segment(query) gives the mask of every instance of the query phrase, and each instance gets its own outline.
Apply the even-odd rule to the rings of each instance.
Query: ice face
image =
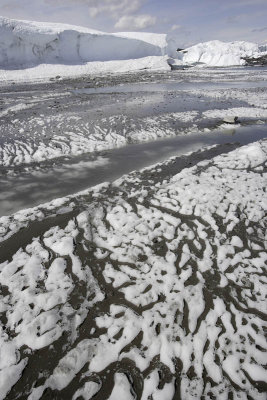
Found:
[[[168,50],[170,46],[166,35],[152,34],[147,34],[141,35],[137,33],[128,34],[110,34],[80,27],[61,24],[47,24],[35,22],[13,20],[2,17],[0,19],[0,33],[1,37],[0,54],[0,65],[4,67],[10,66],[15,67],[23,66],[24,67],[40,64],[82,64],[86,62],[136,59],[149,56],[163,56],[168,54]]]

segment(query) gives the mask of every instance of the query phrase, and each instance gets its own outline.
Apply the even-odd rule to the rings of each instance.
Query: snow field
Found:
[[[69,77],[92,76],[90,75],[117,73],[125,73],[143,70],[154,71],[169,71],[170,67],[167,62],[169,56],[147,56],[137,59],[133,58],[122,60],[95,61],[80,63],[76,65],[54,63],[52,64],[45,62],[41,64],[29,66],[28,68],[24,68],[20,67],[16,69],[9,69],[3,68],[0,64],[0,75],[1,81],[24,82],[39,81],[43,81],[59,76],[59,79]]]
[[[25,252],[19,251],[14,257],[11,263],[1,264],[1,285],[8,288],[8,299],[1,296],[1,311],[9,316],[7,324],[1,326],[1,357],[3,364],[1,371],[2,377],[0,389],[0,398],[4,399],[6,394],[14,383],[14,376],[9,378],[11,368],[15,372],[18,378],[22,371],[21,366],[26,366],[28,358],[21,360],[17,349],[25,346],[30,349],[29,354],[33,351],[48,346],[61,337],[62,333],[67,330],[71,332],[70,340],[74,341],[76,337],[76,329],[84,320],[91,305],[101,300],[103,296],[88,267],[82,268],[81,262],[73,253],[73,241],[78,232],[72,229],[74,225],[71,221],[64,232],[56,228],[49,231],[45,236],[42,243],[38,240],[34,240],[31,244],[26,247]],[[87,297],[83,299],[78,312],[68,302],[69,296],[75,289],[75,285],[79,291],[80,282],[85,282]],[[49,261],[51,254],[46,248],[45,243],[66,258],[56,257],[50,265],[48,271],[45,266]],[[16,334],[13,341],[8,341],[8,334],[4,331],[5,326]],[[65,273],[68,263],[68,256],[71,261],[73,271],[69,274]],[[56,235],[61,236],[61,242],[53,243]],[[92,300],[87,299],[92,296]]]
[[[38,374],[33,376],[37,384],[28,391],[28,399],[39,399],[46,388],[62,390],[86,367],[79,389],[73,393],[73,399],[83,394],[89,398],[101,390],[101,372],[115,361],[122,366],[125,358],[132,360],[143,382],[142,400],[147,400],[152,394],[154,399],[171,400],[178,390],[181,397],[186,399],[215,397],[226,400],[231,393],[235,398],[250,399],[265,399],[265,394],[261,390],[261,381],[266,381],[264,368],[266,343],[264,338],[266,289],[265,266],[267,258],[264,237],[266,222],[265,166],[267,158],[267,141],[261,141],[197,164],[151,187],[150,181],[142,180],[142,174],[133,173],[120,179],[112,186],[105,185],[96,189],[90,202],[80,214],[66,222],[65,227],[54,226],[22,248],[9,260],[0,264],[0,283],[8,289],[0,299],[1,309],[6,318],[7,331],[0,327],[3,367],[1,371],[5,384],[2,393],[7,393],[27,366],[27,358],[34,357],[36,350],[47,346],[53,358],[53,344],[63,332],[67,332],[64,341],[64,357],[60,356],[54,369],[46,372],[45,382],[39,385]],[[136,375],[126,376],[122,370],[116,371],[110,399],[118,398],[133,399]],[[83,322],[93,327],[81,336]],[[164,168],[164,163],[150,169],[152,173]],[[81,295],[78,303],[74,293],[76,286]],[[145,375],[146,369],[153,364],[152,373]],[[7,218],[1,218],[4,230]]]

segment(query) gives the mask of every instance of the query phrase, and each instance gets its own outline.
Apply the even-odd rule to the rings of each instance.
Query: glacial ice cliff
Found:
[[[149,56],[155,56],[174,55],[175,51],[175,43],[168,39],[166,34],[158,34],[122,33],[118,34],[106,33],[76,26],[61,24],[12,20],[4,17],[0,17],[0,67],[18,67],[36,65],[44,63],[49,64],[79,64],[87,62],[98,61],[123,60],[136,59]]]

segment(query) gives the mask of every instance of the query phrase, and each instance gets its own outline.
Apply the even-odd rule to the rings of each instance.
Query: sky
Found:
[[[200,42],[217,39],[225,41],[242,40],[262,43],[267,41],[267,0],[0,0],[0,15],[11,18],[50,22],[58,22],[79,25],[107,32],[134,31],[139,31],[171,34],[176,38],[180,46],[188,46]]]

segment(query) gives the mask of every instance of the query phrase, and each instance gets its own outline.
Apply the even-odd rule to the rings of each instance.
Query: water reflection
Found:
[[[120,148],[103,152],[96,157],[90,153],[64,160],[60,166],[54,165],[17,176],[2,176],[0,180],[0,215],[7,215],[20,209],[30,207],[80,191],[106,181],[112,181],[123,175],[167,159],[172,156],[184,154],[190,151],[196,151],[207,145],[222,144],[232,142],[237,142],[241,144],[246,144],[267,137],[267,125],[232,128],[211,133],[201,133],[184,136],[178,136],[146,143],[130,145]]]
[[[224,82],[181,82],[176,82],[156,83],[128,84],[123,84],[115,86],[111,86],[96,88],[88,88],[76,89],[72,91],[73,94],[80,95],[100,94],[115,93],[125,93],[148,92],[163,92],[184,90],[197,89],[204,89],[208,90],[213,89],[219,89],[240,88],[238,89],[247,88],[260,88],[267,87],[267,81],[252,82],[241,80],[242,81]]]

